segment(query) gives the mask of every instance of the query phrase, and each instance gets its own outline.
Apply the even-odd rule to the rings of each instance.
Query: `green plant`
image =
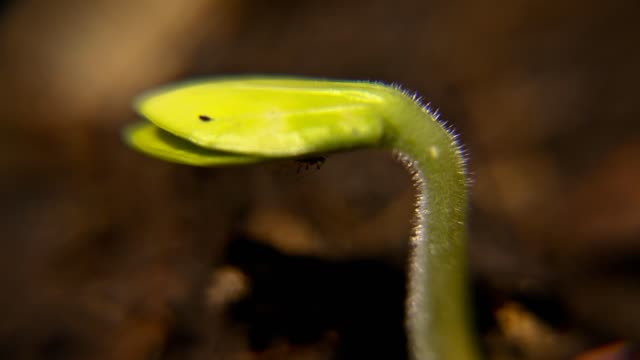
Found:
[[[124,137],[130,145],[145,153],[167,160],[190,165],[207,166],[254,163],[279,158],[298,158],[362,147],[381,147],[393,150],[413,174],[418,191],[410,267],[407,318],[411,354],[415,359],[462,360],[478,358],[468,303],[465,253],[467,193],[466,176],[463,155],[454,136],[438,122],[434,115],[410,96],[397,88],[369,82],[330,81],[274,77],[238,77],[187,82],[158,89],[143,96],[135,102],[137,111],[150,122],[135,124],[126,129]]]

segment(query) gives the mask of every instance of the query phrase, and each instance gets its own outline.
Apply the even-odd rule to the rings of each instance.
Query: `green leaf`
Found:
[[[365,83],[355,83],[279,78],[225,78],[212,80],[204,80],[177,84],[147,93],[136,101],[137,112],[160,128],[200,146],[224,151],[272,157],[288,157],[375,145],[381,140],[383,132],[383,122],[377,105],[385,101],[381,95],[367,88],[378,89],[377,85]]]
[[[236,165],[253,163],[268,160],[264,158],[218,151],[202,148],[162,130],[148,122],[140,122],[129,126],[124,130],[123,137],[128,144],[146,154],[169,161],[182,164],[198,166],[209,166]]]

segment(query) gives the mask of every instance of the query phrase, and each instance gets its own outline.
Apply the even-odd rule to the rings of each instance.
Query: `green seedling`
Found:
[[[197,166],[215,166],[249,164],[284,158],[299,159],[320,159],[322,154],[361,148],[385,148],[393,151],[412,173],[418,192],[411,248],[407,308],[406,312],[410,351],[415,360],[478,360],[477,346],[470,317],[466,262],[466,239],[467,181],[463,156],[455,136],[442,125],[430,111],[411,96],[396,87],[370,82],[332,81],[278,77],[236,77],[193,81],[164,87],[145,94],[136,101],[136,110],[148,121],[132,125],[124,130],[124,138],[133,147],[145,153],[168,161]]]

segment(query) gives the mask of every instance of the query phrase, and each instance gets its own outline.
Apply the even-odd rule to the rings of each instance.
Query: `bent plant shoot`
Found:
[[[395,87],[369,82],[332,81],[275,77],[236,77],[193,81],[171,85],[146,93],[135,102],[136,109],[147,121],[131,125],[123,132],[126,142],[143,153],[169,161],[196,166],[216,166],[257,163],[274,159],[312,157],[327,153],[368,147],[385,148],[395,152],[413,174],[418,192],[410,259],[408,296],[406,313],[411,355],[418,360],[472,360],[478,358],[470,311],[466,271],[465,228],[467,204],[467,185],[463,155],[455,138],[432,114],[414,98]]]

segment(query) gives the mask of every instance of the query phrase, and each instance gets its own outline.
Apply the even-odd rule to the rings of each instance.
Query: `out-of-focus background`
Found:
[[[640,6],[637,1],[433,0],[306,1],[208,0],[16,0],[0,3],[0,359],[406,359],[403,324],[404,270],[414,189],[403,169],[387,153],[367,151],[329,156],[323,167],[307,171],[292,161],[242,168],[198,169],[166,163],[140,155],[122,145],[119,130],[135,119],[130,100],[145,89],[179,79],[232,74],[283,74],[393,82],[424,95],[458,131],[469,152],[474,181],[471,195],[470,254],[478,332],[489,359],[629,359],[640,336],[640,91]]]

